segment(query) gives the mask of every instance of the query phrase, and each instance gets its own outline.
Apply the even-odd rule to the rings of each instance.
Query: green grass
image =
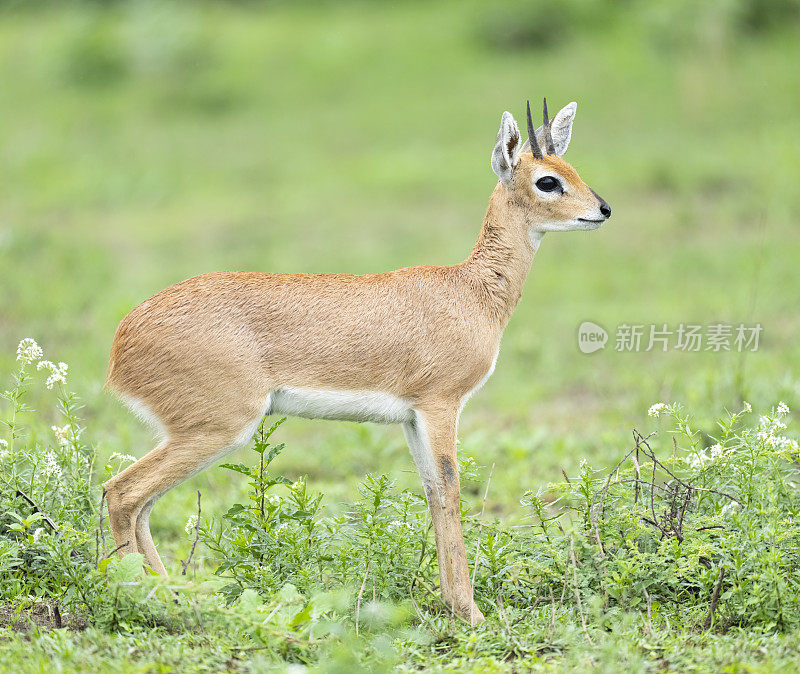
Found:
[[[35,336],[51,358],[70,363],[72,387],[84,398],[86,422],[102,452],[145,453],[153,444],[148,431],[100,390],[115,324],[136,304],[170,283],[210,270],[373,272],[417,264],[449,264],[465,258],[474,243],[495,179],[488,162],[503,109],[522,119],[525,99],[547,95],[552,109],[576,99],[580,105],[567,159],[614,208],[613,219],[599,231],[546,236],[517,312],[507,329],[495,375],[464,411],[460,432],[462,453],[495,470],[486,509],[512,523],[521,520],[521,495],[576,472],[581,458],[612,466],[629,444],[631,427],[647,427],[645,412],[652,402],[678,400],[694,411],[707,432],[717,412],[747,400],[760,409],[784,399],[794,409],[800,401],[798,329],[800,169],[795,149],[799,144],[796,23],[763,32],[737,30],[727,12],[690,7],[591,10],[577,2],[566,3],[573,20],[552,21],[558,40],[537,32],[537,6],[440,3],[198,4],[188,7],[148,2],[4,8],[0,14],[0,146],[2,170],[0,209],[0,372],[12,371],[14,348],[21,337]],[[399,429],[290,419],[280,431],[289,448],[275,463],[290,478],[306,474],[334,513],[356,497],[355,486],[367,472],[386,472],[416,490],[417,480]],[[586,319],[614,330],[619,323],[762,323],[762,345],[758,353],[615,353],[611,347],[587,357],[577,349],[576,329]],[[219,515],[242,494],[242,485],[215,467],[166,496],[153,517],[153,534],[173,566],[189,551],[183,528],[200,488],[206,513]],[[503,37],[527,28],[537,37],[533,45],[505,44]],[[466,500],[479,509],[482,484],[469,486]],[[775,646],[775,670],[785,655]],[[47,654],[47,636],[35,646]]]

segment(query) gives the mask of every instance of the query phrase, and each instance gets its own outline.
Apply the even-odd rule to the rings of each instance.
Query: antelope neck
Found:
[[[462,265],[480,291],[485,296],[491,312],[505,325],[518,304],[526,278],[528,274],[541,237],[532,238],[528,223],[523,211],[515,204],[505,185],[501,181],[492,194],[479,236],[472,253]]]

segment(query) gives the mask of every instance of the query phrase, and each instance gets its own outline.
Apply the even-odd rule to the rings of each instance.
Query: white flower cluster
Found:
[[[731,511],[735,509],[741,509],[741,505],[733,501],[728,502],[720,511],[720,515],[725,516]]]
[[[648,412],[648,416],[657,418],[663,413],[668,410],[668,405],[664,403],[656,403],[649,408]]]
[[[282,500],[280,496],[272,494],[266,496],[266,500],[269,504],[273,505],[277,505],[281,503]]]
[[[61,427],[54,425],[50,427],[56,438],[58,445],[62,447],[66,447],[72,442],[73,438],[72,430],[70,425],[66,425]]]
[[[759,419],[759,425],[758,427],[760,432],[765,434],[770,433],[776,433],[786,429],[787,427],[785,423],[781,421],[778,416],[774,418],[763,415]]]
[[[191,514],[187,520],[185,527],[185,532],[188,534],[192,534],[196,526],[197,526],[198,518],[196,514]]]
[[[26,365],[36,360],[42,359],[43,351],[34,339],[30,338],[25,338],[19,342],[16,354],[16,359]]]
[[[133,463],[137,460],[134,456],[127,454],[123,454],[116,452],[111,454],[109,461],[119,460],[123,462],[128,462]]]
[[[49,370],[49,375],[45,382],[47,388],[52,389],[55,384],[66,384],[66,377],[68,369],[68,365],[64,362],[60,362],[56,364],[47,360],[43,360],[43,350],[33,338],[25,338],[19,342],[17,349],[17,360],[26,365],[37,361],[37,370]]]
[[[45,384],[48,389],[52,389],[55,383],[66,384],[66,377],[68,366],[65,362],[60,362],[56,365],[50,361],[42,360],[37,365],[37,370],[48,369],[50,372]]]
[[[44,472],[48,477],[52,477],[59,481],[63,476],[63,472],[58,462],[56,455],[52,452],[49,451],[44,454],[44,464],[42,468]]]
[[[706,464],[711,460],[704,450],[699,452],[695,455],[688,458],[687,461],[689,466],[696,469],[697,468],[704,469]]]
[[[800,446],[798,442],[781,434],[788,426],[780,419],[788,415],[790,410],[786,404],[782,402],[776,407],[776,417],[760,416],[757,434],[757,439],[767,447],[779,451],[788,451],[794,453],[800,452]]]
[[[0,439],[0,460],[5,459],[8,454],[8,443],[5,439]]]
[[[388,526],[388,530],[408,529],[412,529],[412,524],[398,520],[393,520],[395,521],[390,522]]]
[[[701,450],[694,455],[685,459],[690,467],[703,469],[709,464],[721,459],[726,452],[724,446],[718,443],[713,445],[706,450]]]

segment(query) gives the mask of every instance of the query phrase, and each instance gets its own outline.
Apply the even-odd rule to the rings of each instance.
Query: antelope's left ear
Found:
[[[496,175],[505,183],[510,182],[519,157],[519,153],[522,145],[518,126],[511,113],[505,111],[502,116],[500,128],[491,158],[491,166]]]
[[[571,137],[573,123],[577,108],[577,102],[571,102],[560,110],[551,122],[551,132],[557,156],[562,157],[567,150]],[[546,147],[542,127],[536,130],[537,139],[541,148]]]

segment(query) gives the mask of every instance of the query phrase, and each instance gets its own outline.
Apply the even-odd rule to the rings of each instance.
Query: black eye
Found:
[[[551,176],[544,176],[536,181],[536,187],[544,192],[551,192],[557,190],[561,190],[561,183],[555,178]]]

